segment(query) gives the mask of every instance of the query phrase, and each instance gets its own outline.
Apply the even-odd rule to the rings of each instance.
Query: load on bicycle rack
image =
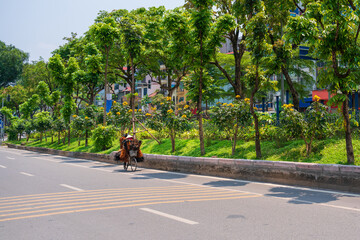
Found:
[[[118,161],[123,162],[124,168],[126,171],[130,167],[131,172],[132,171],[136,171],[137,167],[137,162],[139,162],[143,161],[143,155],[140,149],[141,145],[142,142],[136,139],[135,139],[130,135],[127,135],[127,134],[120,138],[120,149],[116,155],[115,156],[115,160]]]

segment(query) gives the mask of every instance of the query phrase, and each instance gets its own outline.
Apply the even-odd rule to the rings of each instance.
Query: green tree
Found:
[[[90,105],[94,103],[96,96],[105,86],[102,78],[103,72],[102,68],[103,64],[102,60],[103,58],[96,46],[93,42],[87,42],[89,43],[84,42],[85,46],[81,53],[84,59],[83,64],[80,69],[78,73],[78,82],[81,87],[80,90],[81,94],[77,97]]]
[[[57,89],[58,85],[51,76],[51,74],[47,66],[47,64],[44,60],[40,58],[38,61],[33,61],[30,63],[24,65],[21,77],[17,83],[27,88],[31,95],[35,90],[37,86],[40,81],[44,81],[48,86],[51,93]]]
[[[290,91],[295,109],[299,109],[300,95],[307,86],[305,84],[313,84],[314,81],[312,77],[307,71],[303,71],[302,68],[312,70],[314,65],[313,61],[300,59],[298,45],[283,41],[283,35],[284,29],[288,22],[292,17],[289,12],[291,9],[295,8],[293,0],[286,0],[282,1],[277,4],[270,0],[263,0],[265,8],[266,21],[268,22],[267,27],[268,42],[272,47],[273,53],[271,57],[269,63],[266,67],[273,71],[274,74],[282,73],[280,74],[285,77],[286,84]],[[304,83],[294,81],[290,75],[301,76],[304,81]],[[284,99],[282,99],[283,103]]]
[[[0,113],[4,115],[6,119],[6,121],[4,125],[4,126],[8,125],[9,122],[11,124],[12,119],[14,118],[13,111],[13,110],[5,106],[1,108],[0,109]]]
[[[110,51],[113,45],[114,41],[118,36],[118,30],[116,27],[116,23],[114,19],[107,16],[101,19],[90,27],[90,34],[94,37],[95,41],[99,46],[100,50],[102,51],[105,58],[104,80],[105,92],[104,110],[103,115],[104,113],[103,125],[106,126],[106,108],[107,94],[109,93],[108,86],[108,75],[109,57]]]
[[[91,133],[91,130],[95,127],[96,119],[96,109],[94,105],[87,105],[84,110],[84,123],[83,127],[85,130],[85,145],[87,148],[88,144],[89,133]]]
[[[249,86],[252,86],[251,94],[250,99],[250,111],[252,115],[254,120],[255,136],[255,144],[256,156],[258,159],[262,157],[261,150],[260,140],[259,121],[259,117],[256,112],[254,108],[254,102],[255,96],[267,80],[265,72],[260,68],[263,62],[265,57],[269,55],[269,49],[266,43],[267,33],[267,23],[266,18],[264,14],[264,9],[259,7],[258,10],[260,10],[250,21],[247,26],[248,37],[247,38],[247,46],[251,54],[253,66],[247,69],[247,72],[245,76],[249,82]]]
[[[133,109],[129,106],[128,102],[124,101],[122,104],[114,102],[111,111],[112,113],[109,119],[111,124],[115,126],[116,128],[120,130],[120,134],[123,135],[128,131],[125,130],[130,130],[132,126],[131,125],[132,113]]]
[[[42,112],[36,113],[34,116],[34,127],[39,133],[40,131],[40,142],[42,142],[43,135],[45,132],[45,137],[47,141],[46,135],[46,131],[50,130],[52,126],[52,121],[49,112],[44,111]]]
[[[218,67],[218,68],[223,74],[223,75],[231,85],[233,89],[233,97],[237,95],[241,96],[241,99],[245,97],[247,88],[245,79],[244,78],[244,73],[247,66],[246,62],[246,41],[248,34],[246,27],[249,22],[258,11],[259,5],[259,0],[215,0],[216,11],[215,18],[221,18],[230,14],[234,19],[234,26],[225,28],[227,29],[226,34],[220,34],[219,37],[224,41],[226,39],[230,41],[232,48],[232,62],[225,65],[221,60],[222,57],[214,51],[213,57],[210,63]],[[231,66],[231,68],[226,67],[226,65]]]
[[[158,105],[158,108],[153,108],[152,114],[148,113],[146,115],[146,124],[151,128],[158,131],[165,131],[170,137],[172,145],[172,152],[175,152],[175,143],[176,135],[182,132],[187,131],[191,129],[191,124],[190,119],[192,115],[188,105],[185,105],[184,108],[179,108],[175,113],[175,104],[171,101],[171,97],[167,97],[165,98],[163,97],[158,99],[158,101],[153,102],[154,105]]]
[[[30,138],[31,134],[35,129],[34,126],[33,119],[29,119],[25,121],[25,127],[24,131],[26,134],[27,135],[26,142],[28,142]]]
[[[123,43],[125,52],[129,55],[131,74],[131,86],[130,105],[132,110],[133,137],[136,133],[135,122],[135,72],[134,59],[137,59],[139,57],[143,40],[143,34],[142,30],[140,26],[136,24],[135,19],[130,17],[131,16],[124,17],[119,24],[121,35],[121,39]]]
[[[327,65],[323,70],[326,76],[320,79],[320,86],[325,87],[326,85],[334,96],[330,99],[329,104],[337,104],[341,106],[341,110],[345,123],[345,133],[347,160],[348,164],[354,164],[354,152],[352,143],[351,130],[349,115],[348,94],[354,90],[357,90],[359,85],[359,65],[360,61],[358,54],[360,47],[359,34],[358,5],[352,1],[333,0],[321,1],[310,0],[305,2],[304,8],[298,7],[305,14],[290,19],[287,28],[286,40],[297,45],[304,42],[309,45],[313,55],[317,58],[323,60]]]
[[[52,122],[52,126],[55,132],[56,130],[58,134],[58,144],[60,144],[61,134],[62,132],[66,130],[66,126],[63,118],[57,117],[59,118],[57,118]],[[64,141],[65,143],[65,139],[64,137]]]
[[[194,63],[194,76],[198,85],[196,87],[198,90],[197,106],[197,110],[199,125],[199,134],[201,156],[205,154],[204,139],[203,126],[202,111],[203,89],[203,84],[204,72],[206,63],[210,60],[210,55],[206,45],[206,41],[210,34],[210,30],[212,18],[211,14],[213,5],[213,1],[209,0],[191,0],[190,3],[193,4],[193,8],[190,10],[191,16],[191,22],[194,28],[193,33],[193,40],[194,52],[193,52],[196,57]]]
[[[327,128],[327,120],[328,114],[326,106],[319,102],[320,97],[314,96],[318,98],[306,109],[305,114],[301,113],[293,109],[293,104],[285,104],[281,116],[282,126],[286,131],[289,134],[294,137],[299,137],[305,141],[306,147],[306,154],[308,158],[312,150],[312,144],[315,137],[323,135]]]
[[[250,102],[248,98],[241,100],[238,94],[236,100],[232,103],[228,104],[223,102],[223,104],[219,103],[214,107],[212,108],[213,112],[211,116],[210,121],[219,129],[226,132],[228,137],[232,142],[232,155],[234,155],[236,150],[236,142],[239,132],[239,128],[243,128],[251,124],[252,118],[250,111]]]
[[[71,126],[73,130],[78,137],[78,146],[80,146],[81,137],[84,129],[85,120],[82,118],[76,115],[73,115],[73,119],[71,123]]]
[[[32,117],[37,109],[38,109],[40,103],[40,99],[39,95],[35,94],[34,93],[27,101],[20,105],[20,112],[22,113],[22,117],[23,119],[27,119],[32,118]]]
[[[191,38],[190,18],[188,12],[178,9],[166,11],[164,7],[152,8],[145,12],[144,34],[145,56],[144,67],[140,70],[145,70],[152,78],[152,82],[157,82],[162,90],[166,91],[167,96],[171,97],[173,93],[179,86],[183,78],[189,73],[192,60],[191,51],[192,49],[190,44]]]
[[[37,86],[36,91],[38,94],[40,98],[40,109],[41,111],[46,110],[47,106],[50,105],[50,98],[49,100],[50,91],[48,86],[44,81],[40,81]]]
[[[74,102],[73,96],[75,84],[76,74],[79,68],[77,61],[74,57],[70,57],[67,63],[67,66],[65,67],[59,54],[55,54],[54,56],[49,59],[49,64],[48,66],[52,74],[56,81],[60,83],[62,87],[62,91],[64,95],[64,102],[61,111],[63,117],[66,125],[68,129],[68,145],[70,145],[71,134],[70,127],[70,119],[73,112],[76,106]]]
[[[13,86],[9,86],[3,89],[0,89],[0,101],[5,100],[4,102],[4,106],[6,106],[13,110],[16,115],[20,117],[20,105],[24,103],[29,97],[31,92],[30,92],[28,88],[26,88],[21,85],[17,85]]]
[[[100,125],[92,131],[92,138],[94,142],[94,146],[95,150],[105,150],[111,147],[112,147],[113,141],[115,140],[116,136],[116,131],[115,127],[111,125],[105,126],[100,126]]]
[[[18,49],[11,45],[6,45],[4,42],[0,41],[0,88],[3,87],[7,86],[9,83],[14,82],[18,79],[22,72],[22,69],[24,64],[28,59],[28,53],[26,53]]]
[[[23,132],[25,131],[26,125],[25,127],[26,121],[25,119],[17,118],[16,119],[12,125],[15,130],[16,128],[17,135],[18,133],[18,139],[16,140],[21,141]]]

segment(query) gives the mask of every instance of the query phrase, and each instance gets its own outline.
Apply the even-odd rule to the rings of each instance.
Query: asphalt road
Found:
[[[133,173],[124,171],[122,166],[84,160],[17,150],[0,147],[0,240],[47,239],[87,239],[207,239],[332,239],[360,239],[360,195],[345,193],[254,182],[243,181],[221,178],[168,172],[148,169],[140,169]]]

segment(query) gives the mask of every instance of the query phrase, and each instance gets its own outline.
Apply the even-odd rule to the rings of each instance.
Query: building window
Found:
[[[147,88],[144,88],[143,91],[143,96],[147,96]]]

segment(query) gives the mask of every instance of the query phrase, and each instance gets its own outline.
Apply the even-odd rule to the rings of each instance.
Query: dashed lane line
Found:
[[[0,168],[8,168],[6,166],[0,165]]]
[[[61,186],[77,191],[83,191],[85,190],[76,187],[65,184],[60,184],[60,186]]]
[[[28,173],[24,172],[20,172],[20,174],[21,174],[32,177],[33,176],[35,175]]]
[[[147,208],[140,208],[140,210],[148,212],[161,216],[171,219],[181,222],[186,223],[191,225],[195,225],[200,223],[193,221],[183,218],[173,215],[172,215],[155,210]]]

